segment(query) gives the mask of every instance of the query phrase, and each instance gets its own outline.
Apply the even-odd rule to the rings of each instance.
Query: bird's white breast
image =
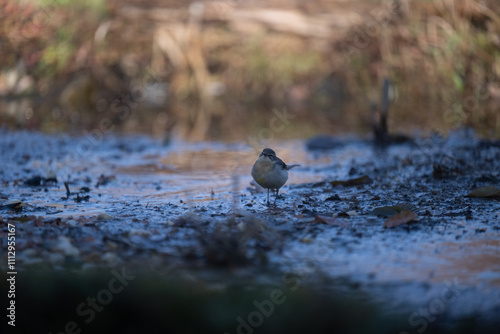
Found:
[[[259,159],[254,165],[251,172],[252,176],[258,184],[264,188],[269,189],[278,189],[282,187],[286,182],[288,178],[288,171],[280,166],[267,161]]]

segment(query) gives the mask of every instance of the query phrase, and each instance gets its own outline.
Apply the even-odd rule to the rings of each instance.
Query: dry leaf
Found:
[[[333,186],[339,186],[337,185],[347,186],[360,185],[367,184],[372,182],[371,178],[365,175],[365,176],[360,177],[343,181],[342,180],[338,180],[332,181],[329,183]]]
[[[381,216],[391,216],[400,212],[400,211],[394,208],[394,206],[382,206],[384,207],[379,207],[375,208],[369,213],[370,215]]]
[[[486,187],[481,187],[473,190],[467,195],[464,197],[486,198],[491,197],[500,197],[500,189],[494,186],[484,186]]]
[[[413,211],[409,210],[405,210],[398,213],[390,217],[385,221],[383,226],[386,227],[393,227],[408,223],[416,220],[419,217]]]
[[[317,215],[313,221],[311,222],[314,223],[319,223],[346,228],[350,227],[350,223],[346,222],[343,220],[333,217],[323,216]]]
[[[25,206],[22,201],[15,199],[11,200],[9,200],[2,203],[0,207],[1,208],[19,208],[23,206]]]

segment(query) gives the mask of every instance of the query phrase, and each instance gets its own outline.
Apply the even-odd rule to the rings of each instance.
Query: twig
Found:
[[[67,198],[69,198],[71,194],[69,187],[68,182],[64,182],[64,185],[66,190]]]

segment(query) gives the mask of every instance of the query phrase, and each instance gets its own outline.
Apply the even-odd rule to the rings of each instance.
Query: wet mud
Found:
[[[332,291],[375,303],[386,313],[403,319],[401,331],[418,332],[437,320],[452,329],[464,319],[474,319],[475,328],[496,328],[500,311],[500,198],[495,195],[466,197],[474,190],[483,187],[500,187],[500,148],[494,143],[483,142],[465,130],[445,138],[434,136],[398,145],[374,146],[370,141],[357,138],[337,138],[333,149],[309,150],[305,142],[297,140],[269,144],[284,162],[302,164],[290,172],[289,180],[281,190],[275,207],[266,205],[266,191],[255,184],[250,175],[251,166],[262,148],[253,148],[243,143],[191,143],[173,141],[167,145],[144,136],[102,137],[91,135],[85,137],[51,136],[26,132],[4,132],[0,134],[1,182],[0,201],[1,233],[5,251],[8,223],[16,225],[17,270],[32,270],[84,272],[89,270],[126,267],[137,272],[186,276],[195,281],[211,282],[223,290],[238,280],[251,284],[315,290],[321,295]],[[7,255],[3,250],[2,268],[6,271]],[[396,227],[383,227],[390,218]]]

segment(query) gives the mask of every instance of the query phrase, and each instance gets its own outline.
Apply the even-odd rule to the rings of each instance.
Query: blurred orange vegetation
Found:
[[[410,133],[414,130],[446,132],[461,126],[470,126],[486,137],[500,137],[500,5],[496,0],[370,1],[264,1],[149,1],[135,0],[53,1],[49,0],[31,1],[0,0],[0,121],[9,127],[39,129],[43,131],[79,131],[103,126],[103,119],[110,120],[105,129],[146,132],[161,137],[176,135],[191,139],[242,139],[269,125],[274,110],[287,110],[294,115],[276,137],[303,137],[318,133],[370,132],[370,103],[379,103],[382,80],[387,77],[394,83],[388,124],[392,131]]]

